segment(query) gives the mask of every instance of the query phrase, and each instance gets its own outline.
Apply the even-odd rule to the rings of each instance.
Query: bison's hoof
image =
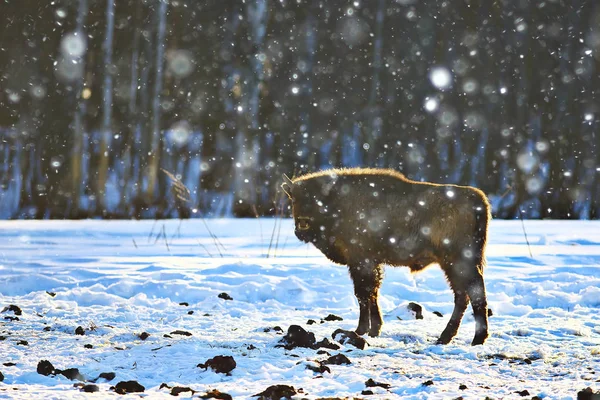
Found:
[[[441,336],[436,342],[436,345],[445,345],[449,343],[452,339],[452,337],[445,337]]]
[[[362,336],[366,333],[367,333],[367,328],[356,327],[358,328],[355,331],[357,335]]]
[[[471,344],[473,346],[478,345],[482,345],[486,340],[488,336],[488,333],[486,332],[480,334],[476,334]]]
[[[377,328],[379,329],[371,329],[368,334],[371,337],[376,337],[380,336],[381,330],[381,328]]]

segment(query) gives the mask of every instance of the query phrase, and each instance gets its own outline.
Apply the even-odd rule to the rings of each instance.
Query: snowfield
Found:
[[[330,263],[318,250],[295,239],[292,220],[260,219],[207,219],[152,221],[0,221],[0,380],[0,398],[60,399],[121,397],[111,388],[124,381],[136,381],[144,387],[144,392],[124,395],[129,398],[171,398],[171,387],[192,388],[178,396],[199,398],[216,389],[235,398],[249,398],[277,384],[293,386],[297,398],[344,397],[421,399],[430,398],[450,399],[517,398],[572,399],[587,386],[600,391],[600,221],[524,221],[530,246],[526,246],[521,221],[492,221],[485,276],[490,309],[490,338],[483,346],[469,346],[475,329],[470,306],[456,338],[447,346],[434,344],[453,310],[453,297],[440,269],[435,266],[413,276],[407,268],[387,268],[380,296],[384,322],[381,338],[365,337],[369,345],[363,350],[335,341],[331,334],[337,329],[353,330],[357,324],[358,308],[346,267]],[[297,325],[340,346],[338,350],[327,348],[277,347],[291,325]],[[227,374],[197,366],[219,355],[233,357],[237,366]],[[325,364],[320,362],[338,354],[346,355],[351,364]],[[423,319],[417,319],[407,306],[411,301],[423,307]],[[80,390],[84,386],[101,393],[90,394]],[[42,360],[52,363],[43,376],[44,370]],[[367,388],[369,379],[382,385]]]

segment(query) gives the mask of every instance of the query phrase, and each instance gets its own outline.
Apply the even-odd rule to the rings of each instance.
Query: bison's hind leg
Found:
[[[480,270],[478,269],[477,273],[473,276],[467,287],[467,293],[470,299],[476,325],[474,339],[473,337],[472,345],[479,345],[484,343],[488,336],[487,304],[485,288],[482,274]]]
[[[350,265],[349,269],[354,285],[355,294],[358,300],[360,312],[359,317],[359,322],[355,332],[359,335],[363,335],[366,333],[373,337],[379,336],[382,325],[382,318],[378,303],[378,295],[382,277],[382,266],[368,262],[365,262],[358,265]]]
[[[470,258],[462,258],[458,261],[445,263],[442,267],[447,277],[449,283],[454,293],[455,306],[451,317],[446,327],[439,338],[437,343],[442,344],[447,344],[456,335],[464,314],[470,301],[472,306],[476,325],[475,334],[471,345],[476,345],[483,344],[488,336],[487,311],[487,305],[485,289],[482,273],[483,266],[475,257]]]

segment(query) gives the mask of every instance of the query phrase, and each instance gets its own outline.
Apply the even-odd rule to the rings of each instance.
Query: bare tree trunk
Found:
[[[142,152],[135,147],[136,136],[140,128],[139,119],[135,117],[138,110],[137,103],[137,99],[139,80],[140,37],[140,26],[139,26],[141,10],[141,2],[136,2],[133,24],[134,35],[132,47],[131,64],[130,72],[131,76],[129,91],[129,98],[128,111],[130,119],[129,127],[129,135],[124,155],[125,163],[123,178],[124,183],[123,188],[123,195],[121,196],[119,208],[123,210],[127,215],[128,211],[128,207],[132,202],[132,198],[139,192],[139,188],[130,186],[133,180],[137,184],[135,180],[135,170],[134,166],[136,155]]]
[[[70,212],[71,216],[75,216],[79,214],[82,177],[81,170],[82,150],[84,130],[83,120],[85,113],[85,100],[83,97],[83,92],[85,84],[85,73],[82,74],[76,85],[76,108],[74,120],[74,134],[71,158],[71,208]],[[84,29],[85,21],[88,11],[88,5],[87,0],[79,0],[79,4],[76,25],[76,32],[82,39],[87,41]],[[81,65],[81,70],[85,72],[85,55],[82,55],[79,61]]]
[[[253,54],[249,54],[250,63],[247,83],[244,85],[245,89],[242,94],[242,102],[245,113],[238,118],[236,139],[236,165],[237,171],[234,178],[234,194],[235,198],[234,213],[238,216],[252,216],[252,206],[256,206],[257,192],[256,179],[259,162],[258,158],[260,153],[253,143],[252,134],[259,134],[259,117],[260,89],[264,76],[264,66],[259,57],[263,49],[266,30],[267,5],[265,0],[255,0],[248,3],[246,11],[249,25],[248,39],[251,41]]]
[[[377,6],[375,32],[373,55],[373,72],[370,93],[367,108],[368,106],[368,141],[371,146],[371,150],[367,155],[367,161],[369,166],[381,166],[383,160],[379,156],[379,150],[383,157],[383,148],[380,147],[380,140],[382,132],[381,108],[378,104],[378,100],[380,96],[380,77],[382,62],[383,34],[383,29],[385,13],[385,0],[379,0]]]
[[[156,61],[156,73],[154,85],[154,94],[152,108],[153,116],[152,123],[151,144],[148,167],[148,182],[147,191],[148,199],[152,201],[155,197],[156,190],[161,147],[161,139],[160,135],[161,131],[160,122],[160,107],[162,87],[164,50],[165,46],[166,17],[167,9],[167,0],[159,0],[160,6],[158,10],[158,25]]]
[[[97,192],[97,208],[100,213],[105,212],[106,200],[106,186],[109,163],[109,153],[112,136],[111,122],[112,114],[112,100],[113,82],[111,72],[113,49],[114,21],[114,0],[107,0],[107,26],[104,44],[104,65],[105,69],[104,84],[103,109],[103,120],[100,144],[100,151]]]

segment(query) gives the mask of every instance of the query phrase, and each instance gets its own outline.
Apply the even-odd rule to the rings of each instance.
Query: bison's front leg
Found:
[[[381,284],[382,270],[380,266],[369,262],[349,266],[350,274],[354,284],[354,289],[359,305],[360,312],[359,321],[356,331],[357,335],[363,335],[368,332],[370,336],[374,337],[380,334],[382,323],[382,319],[378,304],[378,292]]]
[[[453,312],[451,317],[446,327],[438,339],[437,344],[448,344],[457,333],[462,319],[465,312],[467,308],[469,300],[466,292],[464,288],[457,288],[453,287],[454,293],[454,300],[455,304]]]

